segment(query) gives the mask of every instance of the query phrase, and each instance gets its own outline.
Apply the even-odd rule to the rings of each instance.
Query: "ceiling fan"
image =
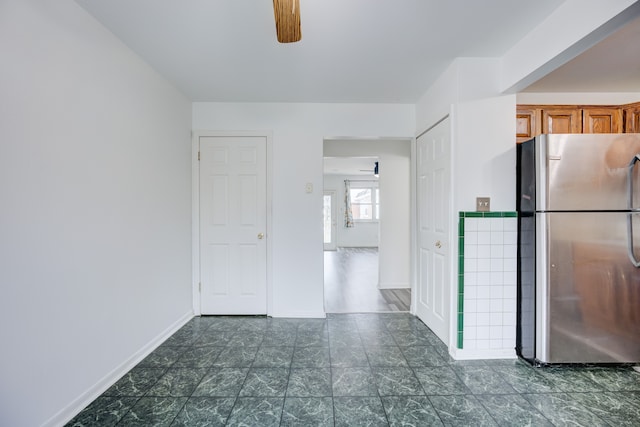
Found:
[[[301,30],[300,17],[299,0],[273,0],[274,12],[278,42],[283,43],[289,43],[296,42],[301,40]]]

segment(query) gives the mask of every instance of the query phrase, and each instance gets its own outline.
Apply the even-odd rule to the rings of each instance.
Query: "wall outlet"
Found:
[[[311,183],[306,183],[305,188],[305,192],[308,193],[313,193],[313,184]]]
[[[489,212],[490,210],[490,198],[488,197],[477,197],[476,200],[476,211],[479,212]]]

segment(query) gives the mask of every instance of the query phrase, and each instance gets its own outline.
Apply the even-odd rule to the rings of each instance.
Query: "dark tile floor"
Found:
[[[71,421],[68,426],[208,426],[223,425],[246,426],[424,426],[433,425],[468,426],[640,426],[640,375],[629,368],[533,368],[516,360],[456,362],[450,359],[445,347],[423,323],[407,313],[381,314],[334,314],[325,319],[275,319],[259,317],[196,317],[176,333]]]

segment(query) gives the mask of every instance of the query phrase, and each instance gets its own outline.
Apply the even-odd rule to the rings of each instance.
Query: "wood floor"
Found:
[[[324,268],[325,312],[330,313],[396,312],[401,311],[409,311],[411,298],[410,289],[379,290],[377,286],[378,282],[378,248],[340,248],[336,251],[324,251]]]

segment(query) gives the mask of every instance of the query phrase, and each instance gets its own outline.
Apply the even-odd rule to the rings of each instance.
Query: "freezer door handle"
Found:
[[[636,268],[640,268],[640,261],[636,258],[634,248],[633,216],[633,212],[627,213],[627,236],[628,244],[627,248],[628,256],[631,262]],[[628,209],[633,211],[633,172],[638,161],[640,161],[640,154],[636,154],[629,163],[628,168],[627,182],[628,194]]]
[[[628,201],[628,209],[631,210],[633,209],[633,193],[634,195],[633,186],[633,173],[637,162],[640,161],[640,154],[636,154],[629,163],[628,168],[627,179]]]

